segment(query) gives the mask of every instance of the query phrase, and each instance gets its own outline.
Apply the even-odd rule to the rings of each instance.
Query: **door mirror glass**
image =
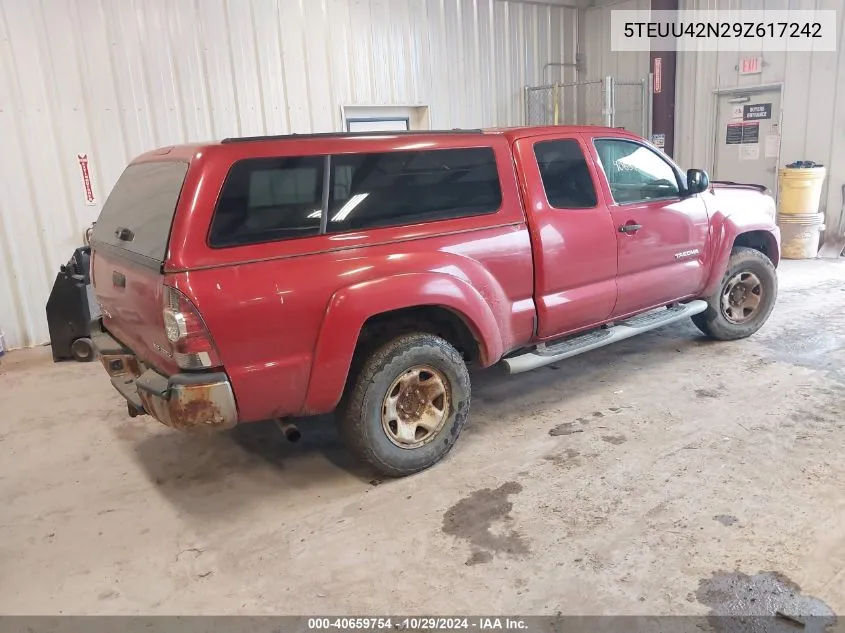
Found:
[[[691,195],[703,192],[709,187],[710,183],[709,176],[705,171],[698,169],[689,169],[687,172],[687,192]]]

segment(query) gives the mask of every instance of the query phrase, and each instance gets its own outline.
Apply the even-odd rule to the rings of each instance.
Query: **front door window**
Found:
[[[643,145],[630,141],[614,139],[597,139],[594,143],[614,200],[618,205],[679,197],[680,191],[676,173],[672,166],[651,149]]]

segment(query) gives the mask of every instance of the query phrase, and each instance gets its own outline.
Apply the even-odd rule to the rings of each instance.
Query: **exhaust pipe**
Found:
[[[276,424],[289,442],[294,443],[298,441],[301,437],[301,434],[298,428],[295,424],[280,419],[276,419]]]

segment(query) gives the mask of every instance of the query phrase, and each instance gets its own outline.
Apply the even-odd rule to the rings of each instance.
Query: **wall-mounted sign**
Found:
[[[665,147],[665,134],[661,133],[657,134],[652,134],[651,140],[653,145],[657,148],[663,151]]]
[[[772,113],[772,103],[762,103],[764,104],[745,105],[743,108],[743,119],[748,120],[771,119]]]
[[[80,167],[82,184],[83,185],[85,204],[88,206],[94,206],[97,204],[91,180],[90,172],[88,164],[88,158],[87,154],[77,154],[77,159]]]
[[[654,60],[653,79],[653,92],[656,94],[660,94],[662,90],[662,58],[657,56]]]
[[[780,136],[776,134],[770,134],[765,137],[765,158],[778,158],[780,147]]]
[[[738,67],[739,74],[742,75],[758,74],[762,73],[763,65],[763,57],[748,57],[746,58],[742,58]]]
[[[759,143],[753,143],[751,144],[746,144],[740,145],[739,150],[740,154],[739,159],[745,161],[754,160],[758,160],[760,155]]]
[[[759,142],[759,122],[741,122],[739,123],[730,123],[727,125],[726,138],[726,144],[730,145],[737,144],[755,144]]]

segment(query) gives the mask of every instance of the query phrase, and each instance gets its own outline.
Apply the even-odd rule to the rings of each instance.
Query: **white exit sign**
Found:
[[[746,58],[742,58],[738,67],[739,73],[741,75],[745,75],[758,74],[762,73],[763,65],[763,57],[748,57]]]

